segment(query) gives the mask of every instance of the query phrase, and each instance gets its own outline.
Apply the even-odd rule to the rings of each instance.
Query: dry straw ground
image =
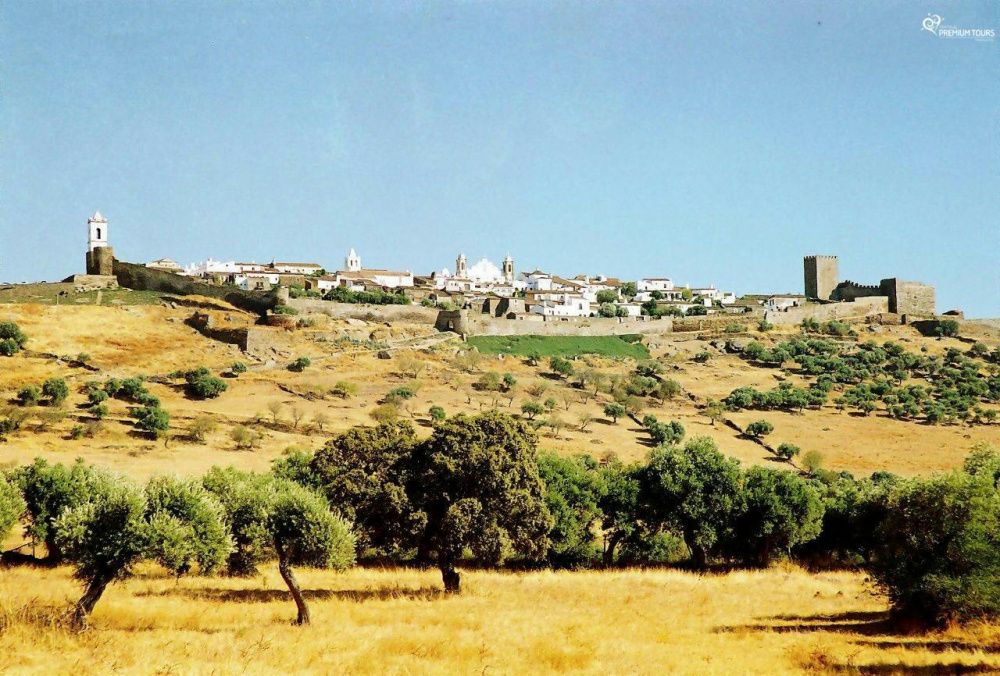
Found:
[[[129,582],[113,586],[95,610],[92,630],[75,635],[54,623],[63,605],[80,591],[66,570],[8,569],[0,572],[0,673],[120,673],[359,673],[517,674],[558,672],[659,674],[786,673],[964,673],[1000,671],[1000,627],[977,626],[925,635],[904,635],[886,624],[884,600],[867,589],[860,575],[845,572],[814,574],[792,568],[703,576],[677,571],[559,572],[521,573],[468,572],[461,597],[443,597],[438,575],[432,571],[354,569],[343,575],[306,569],[299,575],[312,605],[313,625],[304,629],[290,625],[295,610],[275,570],[253,579],[201,578],[170,580],[149,567]]]

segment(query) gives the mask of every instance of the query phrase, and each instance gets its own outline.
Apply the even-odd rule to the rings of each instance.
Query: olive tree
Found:
[[[74,607],[73,622],[78,627],[86,627],[91,612],[109,584],[130,574],[132,566],[140,560],[149,547],[149,525],[145,518],[146,505],[142,491],[135,485],[120,479],[109,478],[96,484],[84,503],[65,509],[55,522],[55,536],[60,549],[75,568],[74,575],[86,585],[85,592]]]
[[[733,516],[738,512],[741,499],[741,475],[738,462],[723,455],[709,437],[697,437],[681,447],[669,445],[659,448],[652,453],[648,464],[641,473],[641,507],[649,526],[679,531],[690,552],[696,567],[705,567],[710,556],[731,532]]]
[[[756,466],[750,468],[745,474],[742,508],[736,522],[734,538],[738,550],[755,565],[765,567],[770,563],[775,552],[782,551],[789,554],[792,547],[811,541],[819,535],[823,521],[824,508],[819,491],[804,479],[787,471]]]
[[[195,562],[202,573],[211,573],[222,563],[231,547],[219,506],[200,486],[174,479],[154,479],[144,491],[130,481],[93,469],[91,481],[84,501],[63,510],[54,523],[55,539],[66,560],[74,565],[76,577],[85,583],[86,589],[74,608],[73,620],[76,627],[85,627],[92,611],[110,583],[129,576],[134,565],[144,558],[156,560],[177,576],[190,572]]]
[[[1000,493],[990,475],[955,472],[950,474],[901,482],[890,494],[885,518],[878,529],[874,551],[867,565],[876,581],[886,592],[896,615],[930,624],[943,624],[953,620],[994,619],[1000,616]]]
[[[14,525],[18,523],[26,508],[26,504],[17,485],[0,475],[0,544],[8,536]]]
[[[221,502],[232,532],[234,548],[227,565],[231,574],[248,575],[255,573],[258,565],[272,556],[277,558],[279,571],[293,598],[298,611],[296,623],[301,625],[310,623],[310,612],[291,566],[300,565],[345,569],[355,562],[355,540],[347,522],[332,513],[325,499],[316,492],[296,483],[267,475],[242,472],[231,468],[225,469],[213,468],[204,479],[204,484]]]
[[[545,504],[545,490],[539,475],[536,459],[536,436],[523,422],[505,414],[494,411],[471,417],[459,415],[437,426],[431,437],[413,448],[413,480],[410,484],[410,498],[425,524],[418,542],[418,551],[423,559],[436,559],[447,592],[460,592],[460,576],[457,565],[466,548],[482,563],[498,565],[515,556],[530,560],[542,559],[547,551],[553,521]]]
[[[599,503],[605,491],[603,478],[596,461],[588,455],[579,455],[571,458],[545,452],[538,457],[539,473],[545,485],[545,499],[546,505],[553,518],[553,527],[549,534],[550,543],[548,557],[550,563],[559,566],[572,566],[590,563],[598,554],[595,533],[595,527],[602,517]]]
[[[196,563],[201,574],[213,573],[224,564],[233,548],[221,505],[200,483],[167,477],[155,477],[145,486],[146,517],[150,524],[150,551],[162,566],[177,576],[190,572]]]
[[[80,460],[69,466],[58,463],[53,465],[38,457],[32,464],[20,467],[10,473],[10,479],[17,485],[25,500],[28,520],[25,532],[34,543],[45,543],[47,561],[58,563],[62,558],[62,552],[56,537],[55,522],[64,510],[84,504],[91,493],[107,480],[107,475],[97,471]]]
[[[310,463],[310,473],[331,503],[337,506],[348,520],[354,522],[360,550],[373,549],[378,554],[393,554],[410,547],[425,525],[422,517],[412,505],[407,489],[412,480],[412,451],[417,439],[410,422],[400,421],[369,427],[355,427],[336,436],[314,455]]]

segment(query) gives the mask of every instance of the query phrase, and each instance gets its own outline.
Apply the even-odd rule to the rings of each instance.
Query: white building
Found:
[[[338,271],[334,277],[337,286],[344,286],[356,290],[361,290],[370,286],[378,286],[388,288],[395,288],[414,287],[413,274],[409,271],[397,271],[382,269],[371,269],[363,268],[356,271]]]
[[[554,287],[553,276],[538,269],[531,272],[525,272],[521,273],[522,282],[524,282],[526,291],[551,291]]]
[[[145,264],[145,267],[162,271],[178,274],[182,273],[184,269],[178,264],[170,258],[160,258]]]
[[[558,291],[533,294],[530,300],[530,312],[544,316],[567,317],[588,317],[592,315],[591,302],[579,293]]]
[[[432,274],[435,288],[453,293],[466,293],[475,292],[490,293],[508,298],[525,287],[524,282],[514,279],[514,261],[508,253],[503,260],[501,268],[484,256],[470,267],[463,252],[456,258],[455,274],[451,275],[446,268]]]
[[[674,290],[674,284],[670,278],[644,278],[638,280],[636,284],[637,291],[642,292],[648,292],[657,291],[664,292]]]
[[[228,262],[223,262],[209,258],[201,262],[192,263],[185,267],[181,274],[194,277],[209,277],[217,275],[222,275],[226,276],[245,271],[236,263],[232,261]]]
[[[269,268],[280,273],[306,275],[311,275],[319,272],[323,270],[322,266],[316,263],[286,262],[278,262],[272,261]]]

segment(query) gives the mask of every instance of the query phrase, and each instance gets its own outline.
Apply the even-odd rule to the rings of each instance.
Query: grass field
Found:
[[[547,336],[526,335],[522,336],[476,336],[468,338],[468,345],[476,347],[482,354],[505,354],[523,356],[536,353],[543,357],[559,356],[568,357],[585,354],[591,354],[612,357],[628,357],[636,359],[647,359],[650,355],[648,349],[642,344],[640,335],[608,336]]]
[[[602,673],[773,674],[798,673],[981,673],[1000,671],[1000,628],[982,625],[925,635],[902,635],[885,621],[885,599],[868,591],[861,575],[845,572],[813,574],[793,568],[703,576],[677,571],[551,572],[526,573],[466,572],[462,596],[446,598],[440,591],[440,576],[432,571],[355,569],[343,574],[313,570],[298,572],[311,606],[313,625],[301,628],[290,625],[296,611],[276,571],[269,567],[255,578],[182,578],[177,582],[150,565],[131,580],[111,586],[95,610],[91,630],[77,635],[59,625],[59,615],[80,590],[67,569],[10,568],[0,571],[0,673],[430,673]]]
[[[0,289],[0,303],[28,303],[48,305],[94,305],[100,293],[101,305],[147,305],[160,303],[165,294],[153,291],[139,291],[122,288],[76,293],[60,296],[60,291],[64,290],[65,285],[32,284],[12,285]]]

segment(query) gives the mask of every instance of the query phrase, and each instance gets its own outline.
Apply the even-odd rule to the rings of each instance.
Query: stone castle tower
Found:
[[[456,263],[455,276],[459,278],[464,278],[468,275],[467,264],[467,260],[465,254],[461,253],[456,259]]]
[[[108,221],[97,211],[88,220],[88,250],[86,254],[86,271],[88,275],[99,275],[110,276],[114,274],[113,269],[114,254],[113,249],[109,244]]]
[[[839,277],[837,256],[812,255],[804,257],[804,292],[807,298],[822,300],[830,300],[833,292],[838,284]]]
[[[349,272],[359,272],[362,268],[361,259],[353,247],[350,251],[345,259],[345,270]]]
[[[502,271],[504,279],[507,283],[512,283],[514,280],[514,263],[512,258],[508,252],[502,263]]]

